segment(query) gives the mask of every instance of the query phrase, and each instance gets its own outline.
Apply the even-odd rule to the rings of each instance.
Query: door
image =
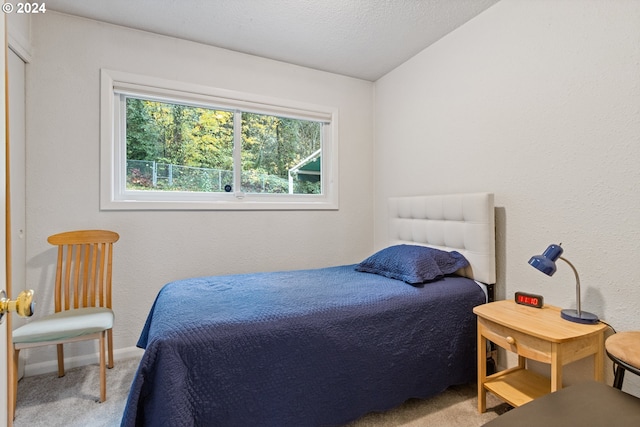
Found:
[[[14,52],[9,45],[7,59],[7,69],[8,123],[9,165],[8,169],[10,190],[9,191],[10,225],[7,230],[11,249],[8,259],[10,260],[10,275],[11,279],[7,286],[11,288],[10,298],[15,299],[20,292],[27,289],[26,280],[26,238],[25,234],[26,226],[26,158],[25,93],[25,61]],[[11,328],[15,329],[25,324],[26,320],[12,314],[11,319]],[[23,367],[21,363],[18,378],[22,377]]]
[[[0,57],[0,67],[3,77],[0,82],[0,288],[6,289],[6,235],[6,138],[7,134],[6,87],[7,66],[6,61],[6,51],[7,47],[5,31],[6,26],[4,16],[0,21],[0,46],[2,46]],[[4,384],[4,387],[0,386],[0,427],[14,424],[8,418],[8,391],[10,386],[8,379],[8,350],[7,315],[0,325],[0,384]]]

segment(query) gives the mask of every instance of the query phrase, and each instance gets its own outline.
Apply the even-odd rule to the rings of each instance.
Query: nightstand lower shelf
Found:
[[[535,399],[551,392],[551,384],[550,379],[520,367],[514,368],[502,371],[487,377],[483,387],[502,399],[514,407],[518,407]]]

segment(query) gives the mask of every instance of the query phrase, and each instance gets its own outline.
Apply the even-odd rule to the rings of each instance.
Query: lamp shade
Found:
[[[552,244],[540,255],[532,256],[529,261],[529,264],[549,276],[552,276],[557,270],[555,262],[560,256],[563,252],[562,246],[558,245]]]

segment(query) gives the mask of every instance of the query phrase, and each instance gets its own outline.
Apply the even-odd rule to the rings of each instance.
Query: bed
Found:
[[[389,200],[389,245],[359,263],[317,269],[191,278],[166,284],[155,299],[137,345],[145,350],[133,382],[122,419],[122,426],[319,426],[342,425],[373,411],[385,411],[411,398],[429,398],[451,386],[476,381],[476,318],[471,309],[489,299],[495,279],[494,205],[491,192],[434,196],[395,197]]]

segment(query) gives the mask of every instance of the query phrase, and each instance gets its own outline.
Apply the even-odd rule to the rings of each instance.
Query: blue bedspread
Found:
[[[473,382],[476,378],[476,323],[472,308],[485,302],[485,295],[478,285],[470,279],[451,277],[416,287],[396,280],[357,271],[352,265],[312,270],[195,278],[169,283],[158,294],[138,343],[145,351],[132,385],[121,426],[316,426],[341,425],[372,411],[386,410],[414,397],[426,398],[441,392],[451,385]]]

